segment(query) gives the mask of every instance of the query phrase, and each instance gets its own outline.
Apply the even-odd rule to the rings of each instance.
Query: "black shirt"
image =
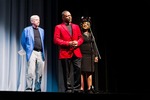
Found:
[[[34,50],[38,51],[42,51],[42,47],[40,35],[39,30],[35,28],[33,28],[34,32]]]

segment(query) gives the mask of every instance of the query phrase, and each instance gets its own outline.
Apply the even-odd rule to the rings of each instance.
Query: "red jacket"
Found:
[[[83,38],[81,32],[81,31],[78,25],[71,23],[72,29],[72,37],[69,32],[69,31],[64,23],[62,23],[60,24],[55,26],[54,35],[54,42],[55,44],[60,46],[59,53],[59,59],[71,58],[73,55],[74,53],[77,57],[81,58],[82,56],[80,49],[80,46],[83,42]],[[69,46],[69,41],[73,41],[74,40],[78,41],[78,46],[79,47],[75,48]]]

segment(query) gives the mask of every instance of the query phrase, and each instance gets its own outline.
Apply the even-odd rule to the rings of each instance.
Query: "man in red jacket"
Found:
[[[63,70],[65,88],[65,92],[78,92],[80,91],[81,79],[81,61],[82,55],[80,50],[80,46],[83,42],[83,39],[80,28],[77,24],[73,24],[72,21],[72,17],[70,12],[65,10],[65,11],[62,12],[62,18],[63,22],[60,24],[55,26],[54,35],[54,43],[60,47],[59,52],[59,58],[61,61],[62,66]],[[73,68],[73,73],[71,73],[71,69]],[[72,83],[72,77],[74,81]]]

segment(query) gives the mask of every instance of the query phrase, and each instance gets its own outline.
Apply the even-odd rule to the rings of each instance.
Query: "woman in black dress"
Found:
[[[96,48],[94,44],[90,30],[90,20],[86,18],[82,20],[81,27],[82,32],[84,40],[83,44],[81,46],[81,51],[83,56],[81,64],[81,91],[84,92],[85,92],[85,83],[87,83],[87,93],[91,93],[93,92],[91,88],[92,86],[92,75],[94,71],[94,62],[98,62],[98,54],[96,50]]]

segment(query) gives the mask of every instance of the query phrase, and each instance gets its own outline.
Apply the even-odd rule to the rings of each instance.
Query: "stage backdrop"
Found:
[[[149,29],[150,17],[149,13],[150,9],[150,3],[148,0],[140,1],[118,1],[99,1],[75,0],[0,0],[0,91],[24,91],[25,87],[25,77],[26,67],[25,56],[18,53],[22,48],[20,44],[20,38],[23,28],[30,25],[30,16],[34,14],[38,14],[41,18],[41,22],[40,27],[45,28],[45,56],[46,54],[45,69],[44,76],[42,82],[42,89],[46,92],[59,92],[64,91],[64,86],[63,82],[62,69],[59,62],[58,57],[58,48],[53,42],[53,34],[55,25],[61,23],[61,12],[64,10],[69,10],[73,17],[73,22],[80,25],[80,20],[82,16],[87,16],[91,17],[92,23],[92,30],[102,59],[101,59],[96,68],[95,75],[93,81],[96,89],[101,90],[107,93],[128,93],[135,92],[142,93],[149,92],[150,88],[149,75],[150,77],[149,68],[149,35],[150,31]]]
[[[56,67],[52,69],[52,66],[56,66],[52,63],[52,45],[51,18],[48,18],[47,13],[48,15],[52,13],[50,9],[51,9],[52,1],[50,0],[0,0],[0,47],[1,45],[0,54],[0,91],[24,91],[25,87],[25,80],[26,64],[26,60],[25,55],[20,54],[18,53],[22,48],[20,44],[20,38],[23,28],[30,25],[30,16],[34,14],[38,14],[41,18],[41,22],[40,27],[45,28],[44,24],[45,26],[47,23],[47,30],[45,30],[45,53],[46,57],[44,74],[42,82],[42,87],[43,91],[48,92],[53,92],[58,91],[57,78],[56,72]],[[47,55],[51,55],[48,58]],[[45,9],[49,9],[50,10],[45,10]],[[55,6],[54,4],[53,2],[53,6]]]
[[[111,12],[108,8],[108,2],[101,2],[99,6],[101,10],[98,11],[101,13],[94,13],[94,10],[97,9],[97,6],[91,7],[93,5],[98,4],[98,2],[88,2],[85,0],[71,0],[73,1],[67,0],[11,0],[0,0],[0,47],[1,45],[0,54],[0,91],[24,91],[25,87],[25,80],[26,66],[25,55],[21,55],[18,53],[22,48],[20,44],[20,38],[23,28],[30,25],[30,16],[34,14],[38,14],[41,18],[41,22],[40,27],[45,28],[45,56],[46,56],[44,76],[42,82],[42,89],[46,92],[60,92],[64,91],[64,86],[63,82],[62,69],[60,63],[58,59],[58,48],[53,42],[53,34],[55,25],[62,22],[61,17],[61,12],[64,10],[69,10],[73,17],[73,23],[80,24],[82,15],[83,16],[91,17],[92,23],[92,30],[96,40],[98,48],[102,58],[96,66],[96,70],[93,76],[94,77],[93,82],[93,86],[94,84],[96,90],[109,91],[109,90],[116,91],[116,86],[117,80],[113,77],[115,77],[115,68],[111,69],[108,69],[111,65],[111,61],[110,59],[108,50],[110,51],[113,49],[108,46],[112,43],[111,38],[107,38],[110,36],[111,37],[110,33],[109,19],[107,15]],[[111,72],[108,76],[107,72],[108,70]]]

